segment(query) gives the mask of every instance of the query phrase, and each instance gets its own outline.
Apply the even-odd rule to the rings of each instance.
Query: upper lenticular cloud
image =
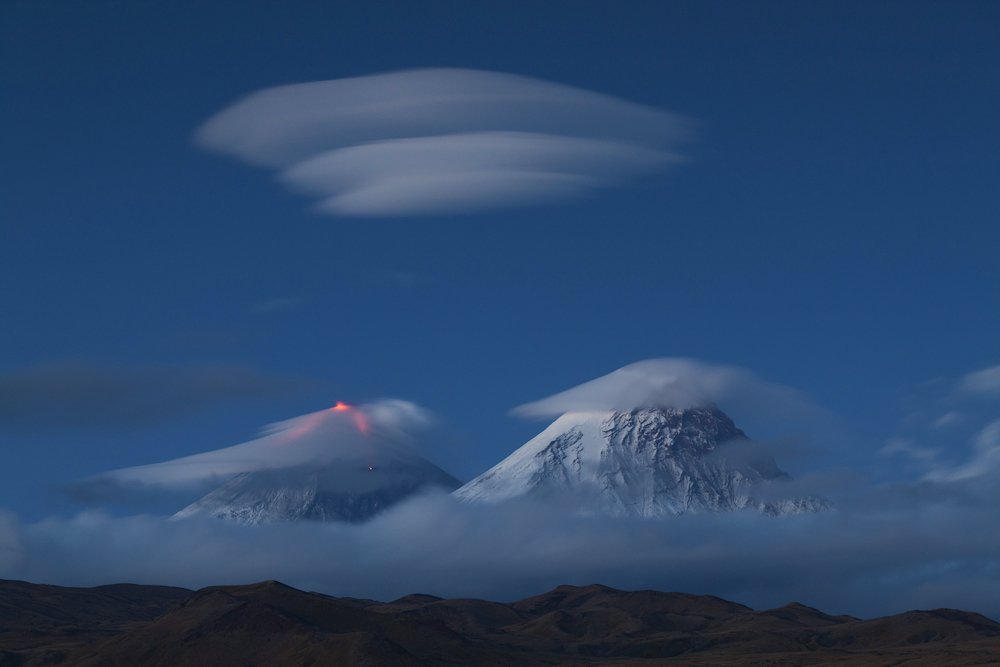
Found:
[[[791,416],[819,410],[794,389],[761,380],[747,370],[685,358],[664,358],[637,362],[595,379],[549,397],[517,407],[514,412],[523,416],[546,417],[581,411],[630,410],[640,408],[671,407],[680,409],[717,404],[727,407],[743,407]]]
[[[515,75],[463,69],[424,69],[276,87],[253,93],[211,118],[197,131],[196,140],[203,146],[259,166],[275,168],[287,186],[321,196],[318,209],[328,213],[369,216],[463,212],[568,198],[680,161],[673,149],[689,135],[689,123],[679,116],[605,95]]]

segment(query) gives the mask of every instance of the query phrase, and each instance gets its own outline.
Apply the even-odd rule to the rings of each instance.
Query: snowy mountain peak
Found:
[[[576,412],[567,413],[490,470],[457,490],[454,495],[465,501],[495,503],[530,494],[571,496],[584,510],[615,515],[664,516],[693,512],[756,509],[772,515],[820,510],[826,502],[810,498],[764,502],[753,495],[763,487],[788,478],[770,457],[755,456],[749,448],[740,449],[740,443],[750,441],[728,416],[714,406],[681,409],[665,407],[620,411]]]
[[[372,459],[373,463],[358,465],[339,461],[319,467],[311,466],[258,471],[239,474],[174,515],[175,519],[198,517],[215,517],[245,524],[255,524],[304,520],[357,522],[365,520],[407,497],[432,488],[454,490],[460,483],[438,467],[423,459],[397,460]]]
[[[340,403],[329,409],[272,425],[259,440],[210,454],[228,453],[228,458],[244,465],[219,486],[175,514],[173,518],[214,517],[250,524],[303,520],[358,522],[365,520],[407,497],[435,487],[451,491],[461,484],[454,478],[421,456],[400,426],[421,417],[412,405],[397,401],[383,401],[359,408]],[[247,461],[255,465],[247,469]]]

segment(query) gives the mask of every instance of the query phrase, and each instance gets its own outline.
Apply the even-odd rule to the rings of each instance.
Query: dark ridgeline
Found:
[[[468,599],[447,600],[428,595],[410,595],[388,603],[303,592],[273,581],[243,586],[217,586],[195,591],[170,587],[121,585],[83,589],[0,581],[0,666],[29,665],[229,666],[264,665],[414,665],[663,664],[706,665],[1000,665],[1000,625],[978,614],[946,609],[911,612],[870,620],[830,615],[797,603],[762,612],[715,597],[651,591],[625,592],[601,586],[561,586],[547,593],[508,604]]]

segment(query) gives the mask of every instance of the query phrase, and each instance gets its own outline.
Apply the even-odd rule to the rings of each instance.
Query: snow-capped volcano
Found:
[[[341,403],[332,408],[270,426],[261,438],[237,446],[154,465],[120,471],[118,475],[141,479],[179,476],[183,478],[195,476],[227,479],[224,483],[174,515],[175,520],[206,515],[249,524],[303,520],[356,522],[364,520],[409,496],[435,486],[450,491],[461,485],[455,478],[422,457],[410,443],[409,430],[426,418],[416,406],[400,401],[385,401],[355,408]]]
[[[491,469],[454,492],[463,501],[495,503],[525,495],[571,495],[583,510],[622,516],[660,517],[691,512],[718,512],[752,508],[773,515],[816,511],[827,507],[827,502],[812,497],[763,501],[762,496],[773,497],[776,485],[788,478],[769,456],[754,456],[747,437],[728,416],[715,407],[694,407],[686,409],[665,408],[567,413]]]
[[[403,499],[421,491],[436,487],[449,491],[459,486],[458,480],[431,463],[419,457],[390,460],[377,456],[369,456],[363,461],[335,461],[321,467],[307,466],[250,472],[237,475],[173,516],[178,519],[200,516],[209,516],[249,524],[304,520],[357,522],[365,520]]]

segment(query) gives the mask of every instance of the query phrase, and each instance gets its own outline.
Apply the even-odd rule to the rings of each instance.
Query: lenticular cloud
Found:
[[[412,403],[394,399],[386,399],[355,407],[339,404],[333,408],[300,416],[265,427],[258,438],[241,444],[163,462],[110,471],[91,481],[107,484],[176,487],[192,486],[204,482],[214,482],[239,473],[290,468],[307,464],[321,465],[334,460],[356,460],[363,463],[373,447],[385,454],[408,449],[415,433],[425,428],[430,422],[429,413]]]
[[[551,417],[569,412],[623,410],[664,407],[683,409],[719,404],[728,410],[772,413],[783,420],[793,416],[816,415],[821,411],[804,396],[793,388],[761,380],[749,371],[741,368],[705,362],[688,358],[662,358],[640,361],[556,394],[515,408],[513,413],[528,417]]]
[[[687,137],[689,122],[667,112],[596,93],[516,75],[463,69],[423,69],[275,87],[250,94],[210,119],[197,131],[196,141],[204,147],[259,166],[277,170],[279,179],[291,188],[320,197],[317,210],[334,215],[376,216],[470,212],[506,206],[541,203],[576,196],[597,188],[608,187],[682,160],[674,148]]]

